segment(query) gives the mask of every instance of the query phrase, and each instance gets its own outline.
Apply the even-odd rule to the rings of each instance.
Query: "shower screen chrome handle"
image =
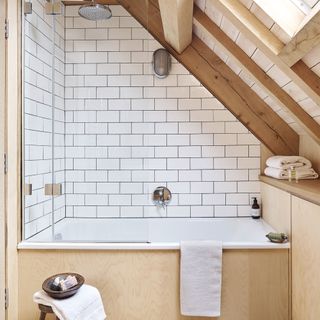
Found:
[[[62,195],[62,184],[45,184],[45,195],[52,196]]]

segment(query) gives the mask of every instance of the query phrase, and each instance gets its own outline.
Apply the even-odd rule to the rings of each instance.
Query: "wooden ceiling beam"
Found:
[[[209,1],[246,37],[251,41],[284,73],[303,91],[316,103],[320,106],[320,93],[319,86],[310,84],[307,79],[299,75],[285,63],[277,54],[282,50],[283,44],[280,45],[280,39],[276,44],[274,37],[270,35],[270,30],[265,27],[247,8],[238,1],[230,0],[207,0]],[[269,34],[271,40],[267,39]]]
[[[159,4],[163,28],[166,41],[179,53],[180,53],[191,43],[192,39],[192,31],[193,9],[193,0],[159,0]]]
[[[316,46],[320,43],[320,3],[318,3],[312,10],[310,14],[304,20],[297,31],[294,36],[288,44],[286,44],[279,54],[279,57],[290,67],[301,59]]]
[[[119,0],[120,4],[135,18],[181,63],[218,99],[225,105],[227,109],[233,113],[237,119],[241,122],[263,143],[275,154],[283,154],[287,155],[298,154],[299,137],[289,125],[279,116],[241,79],[208,47],[198,38],[194,36],[191,44],[180,54],[175,51],[165,40],[161,21],[160,12],[153,0],[148,1],[142,0]]]
[[[303,128],[305,132],[313,138],[316,142],[320,144],[320,126],[307,112],[303,110],[295,100],[288,94],[256,64],[248,55],[217,26],[205,13],[195,6],[194,11],[194,20],[204,28],[215,41],[216,44],[244,70],[252,76],[255,80],[281,107],[287,111],[291,118]]]

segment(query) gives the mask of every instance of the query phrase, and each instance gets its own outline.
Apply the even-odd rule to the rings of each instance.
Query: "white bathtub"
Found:
[[[116,250],[120,249],[129,250],[141,250],[139,249],[150,250],[158,249],[165,250],[176,250],[180,248],[180,241],[189,240],[219,240],[223,241],[223,249],[280,249],[289,248],[289,243],[281,244],[275,244],[270,242],[265,236],[269,231],[274,231],[264,220],[254,220],[250,218],[194,218],[190,219],[182,218],[173,218],[163,219],[159,218],[141,219],[132,218],[120,219],[78,219],[66,218],[55,225],[55,238],[52,242],[52,230],[48,229],[40,233],[28,240],[21,242],[18,246],[19,249],[79,249],[96,250],[103,249]]]

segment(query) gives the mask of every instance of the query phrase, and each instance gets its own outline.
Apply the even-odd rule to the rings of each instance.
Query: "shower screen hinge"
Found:
[[[62,193],[62,184],[45,184],[45,195],[55,196],[63,194]]]
[[[32,2],[28,1],[30,2],[24,2],[24,13],[25,15],[32,14]]]
[[[5,288],[5,309],[7,310],[9,306],[9,289],[7,288]]]
[[[5,22],[5,30],[4,28],[5,34],[5,39],[8,39],[9,37],[9,21],[6,17]]]
[[[4,157],[4,173],[7,174],[8,168],[7,154],[5,152]]]

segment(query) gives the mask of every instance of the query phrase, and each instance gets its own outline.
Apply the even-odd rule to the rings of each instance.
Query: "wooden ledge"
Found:
[[[284,180],[280,180],[265,176],[266,175],[260,175],[260,181],[280,189],[285,191],[293,195],[313,203],[319,205],[320,205],[320,179],[312,180],[299,180],[298,184],[295,181],[291,182]]]

